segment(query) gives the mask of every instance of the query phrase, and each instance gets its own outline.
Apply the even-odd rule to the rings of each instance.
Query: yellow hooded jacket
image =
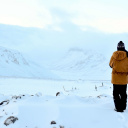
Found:
[[[124,51],[115,51],[112,56],[110,60],[110,63],[109,64],[112,69],[112,81],[111,79],[112,84],[114,84],[123,85],[128,83],[128,60],[127,53]]]

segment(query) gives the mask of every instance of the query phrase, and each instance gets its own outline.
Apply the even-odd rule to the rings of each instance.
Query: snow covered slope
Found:
[[[24,58],[22,54],[19,52],[15,50],[10,50],[3,47],[0,47],[0,77],[24,77],[41,78],[57,78],[56,76],[52,74],[49,70],[45,68],[40,66],[33,62],[28,59]]]
[[[111,69],[109,67],[109,62],[102,54],[95,51],[89,50],[84,51],[84,50],[76,48],[73,48],[68,51],[67,55],[54,65],[53,71],[54,69],[56,73],[61,75],[65,77],[63,78],[69,79],[67,78],[74,79],[87,79],[92,80],[96,79],[101,80],[106,80],[110,79],[111,73]]]

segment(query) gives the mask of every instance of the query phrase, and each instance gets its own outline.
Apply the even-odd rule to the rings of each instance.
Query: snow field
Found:
[[[60,127],[69,128],[109,128],[128,128],[128,119],[127,115],[128,113],[127,109],[124,113],[118,113],[113,110],[114,106],[112,96],[112,86],[110,81],[84,81],[80,80],[76,81],[63,81],[36,79],[30,79],[0,78],[0,87],[1,93],[0,98],[0,102],[5,101],[8,101],[8,104],[5,102],[0,106],[0,128],[58,128],[62,128]],[[7,126],[4,125],[5,120],[11,116],[13,116],[18,118],[14,124],[12,123]],[[51,121],[55,121],[57,123],[51,125]],[[56,92],[61,92],[57,97]]]
[[[55,96],[57,92],[62,92],[66,95],[71,94],[81,96],[83,97],[88,96],[97,96],[103,94],[107,94],[112,95],[112,86],[110,82],[111,81],[92,81],[76,80],[72,81],[64,80],[56,80],[38,79],[34,79],[12,78],[1,78],[0,81],[0,93],[6,95],[12,95],[29,94],[36,94],[37,92],[41,92],[43,96],[44,95],[48,95]],[[97,92],[96,90],[97,87]],[[103,86],[102,84],[103,82]]]

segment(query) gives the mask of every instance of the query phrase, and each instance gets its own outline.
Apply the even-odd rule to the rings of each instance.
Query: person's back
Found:
[[[113,85],[113,95],[116,111],[121,112],[126,109],[127,96],[126,92],[128,80],[128,53],[125,49],[124,43],[121,40],[118,44],[117,49],[118,50],[114,52],[110,60],[110,63],[109,64],[112,69],[112,79],[111,81]]]
[[[115,51],[112,56],[109,64],[112,68],[112,81],[110,81],[114,84],[121,84],[119,85],[127,84],[128,82],[128,77],[127,79],[128,73],[128,60],[127,53],[124,51]]]

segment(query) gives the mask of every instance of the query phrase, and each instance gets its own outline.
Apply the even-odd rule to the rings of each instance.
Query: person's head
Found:
[[[123,42],[121,40],[117,45],[117,50],[120,51],[125,51],[125,46]]]

